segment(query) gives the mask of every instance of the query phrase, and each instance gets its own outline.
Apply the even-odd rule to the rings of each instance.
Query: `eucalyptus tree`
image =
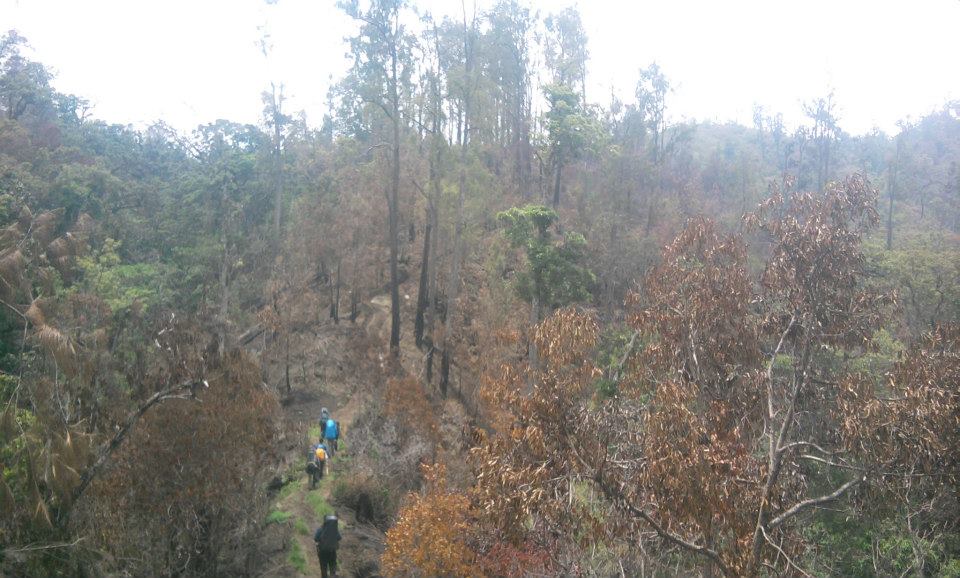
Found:
[[[525,197],[529,194],[532,153],[530,144],[531,122],[531,84],[532,68],[529,48],[534,19],[529,10],[514,0],[500,0],[486,15],[487,29],[481,38],[483,54],[486,60],[485,64],[498,92],[498,116],[512,156],[514,180],[520,194]]]
[[[580,158],[597,147],[603,137],[603,131],[597,118],[585,109],[580,97],[571,86],[561,84],[552,84],[544,88],[550,109],[545,116],[545,121],[551,161],[553,166],[553,209],[559,208],[561,195],[563,170],[570,161]]]
[[[440,383],[441,392],[445,397],[449,381],[449,375],[451,360],[451,348],[450,340],[453,333],[453,324],[457,310],[461,280],[461,264],[465,250],[463,244],[464,216],[464,207],[467,184],[466,172],[471,140],[471,132],[473,120],[473,107],[477,81],[476,74],[476,51],[478,31],[478,21],[476,10],[470,18],[464,8],[462,27],[462,78],[458,97],[461,103],[462,117],[462,139],[460,143],[460,161],[457,190],[458,189],[454,241],[448,296],[448,305],[444,321],[443,346]]]
[[[398,356],[400,339],[399,252],[399,207],[402,129],[404,124],[402,105],[405,93],[411,90],[410,80],[413,70],[412,55],[416,42],[415,37],[409,34],[403,20],[408,7],[404,0],[372,0],[367,6],[361,6],[359,0],[343,0],[337,5],[349,16],[361,24],[357,35],[348,39],[354,60],[347,79],[341,85],[367,113],[368,109],[365,105],[372,105],[386,117],[390,128],[390,141],[382,144],[390,149],[390,177],[387,189],[388,219],[388,233],[391,305],[390,351],[392,356]],[[381,143],[372,145],[378,147]]]
[[[545,63],[552,76],[553,83],[567,85],[571,87],[579,93],[581,99],[585,102],[586,66],[589,55],[586,36],[579,11],[574,7],[568,7],[558,13],[548,15],[544,22],[547,32],[544,38]]]
[[[816,157],[817,190],[821,192],[831,176],[831,155],[834,142],[839,138],[840,130],[837,125],[836,106],[832,92],[825,97],[821,97],[803,105],[803,109],[806,116],[813,121],[811,136],[814,146]]]

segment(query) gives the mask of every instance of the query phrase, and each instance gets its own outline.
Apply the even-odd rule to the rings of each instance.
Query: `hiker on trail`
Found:
[[[338,422],[331,418],[328,418],[323,429],[323,435],[324,437],[331,456],[337,452],[338,448],[338,441],[340,434],[340,427]]]
[[[327,447],[321,443],[312,447],[310,456],[308,456],[307,471],[310,481],[310,488],[314,489],[323,477],[328,454]]]
[[[330,419],[330,414],[328,408],[324,407],[321,410],[320,417],[318,422],[320,429],[320,442],[322,443],[324,437],[324,433],[327,421]]]
[[[314,537],[321,570],[321,578],[336,577],[337,565],[337,551],[341,537],[338,527],[338,519],[336,515],[327,515],[324,520],[323,525],[316,530]]]

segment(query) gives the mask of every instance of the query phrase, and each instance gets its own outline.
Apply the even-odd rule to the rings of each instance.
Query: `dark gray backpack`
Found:
[[[337,550],[341,537],[338,527],[338,518],[332,514],[325,517],[325,519],[319,533],[317,544],[318,549],[328,551]]]

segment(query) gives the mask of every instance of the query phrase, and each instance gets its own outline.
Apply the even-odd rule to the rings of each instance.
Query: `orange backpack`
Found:
[[[317,447],[315,451],[315,456],[317,461],[325,461],[327,456],[325,449],[320,447]]]

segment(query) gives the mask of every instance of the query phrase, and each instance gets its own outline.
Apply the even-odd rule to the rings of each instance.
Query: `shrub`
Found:
[[[359,523],[370,523],[381,529],[386,529],[394,515],[398,505],[389,490],[370,475],[360,475],[345,479],[341,479],[333,487],[333,500],[338,504],[353,510]]]
[[[269,513],[266,519],[266,524],[283,524],[293,515],[289,512],[286,512],[281,510],[274,510]]]

